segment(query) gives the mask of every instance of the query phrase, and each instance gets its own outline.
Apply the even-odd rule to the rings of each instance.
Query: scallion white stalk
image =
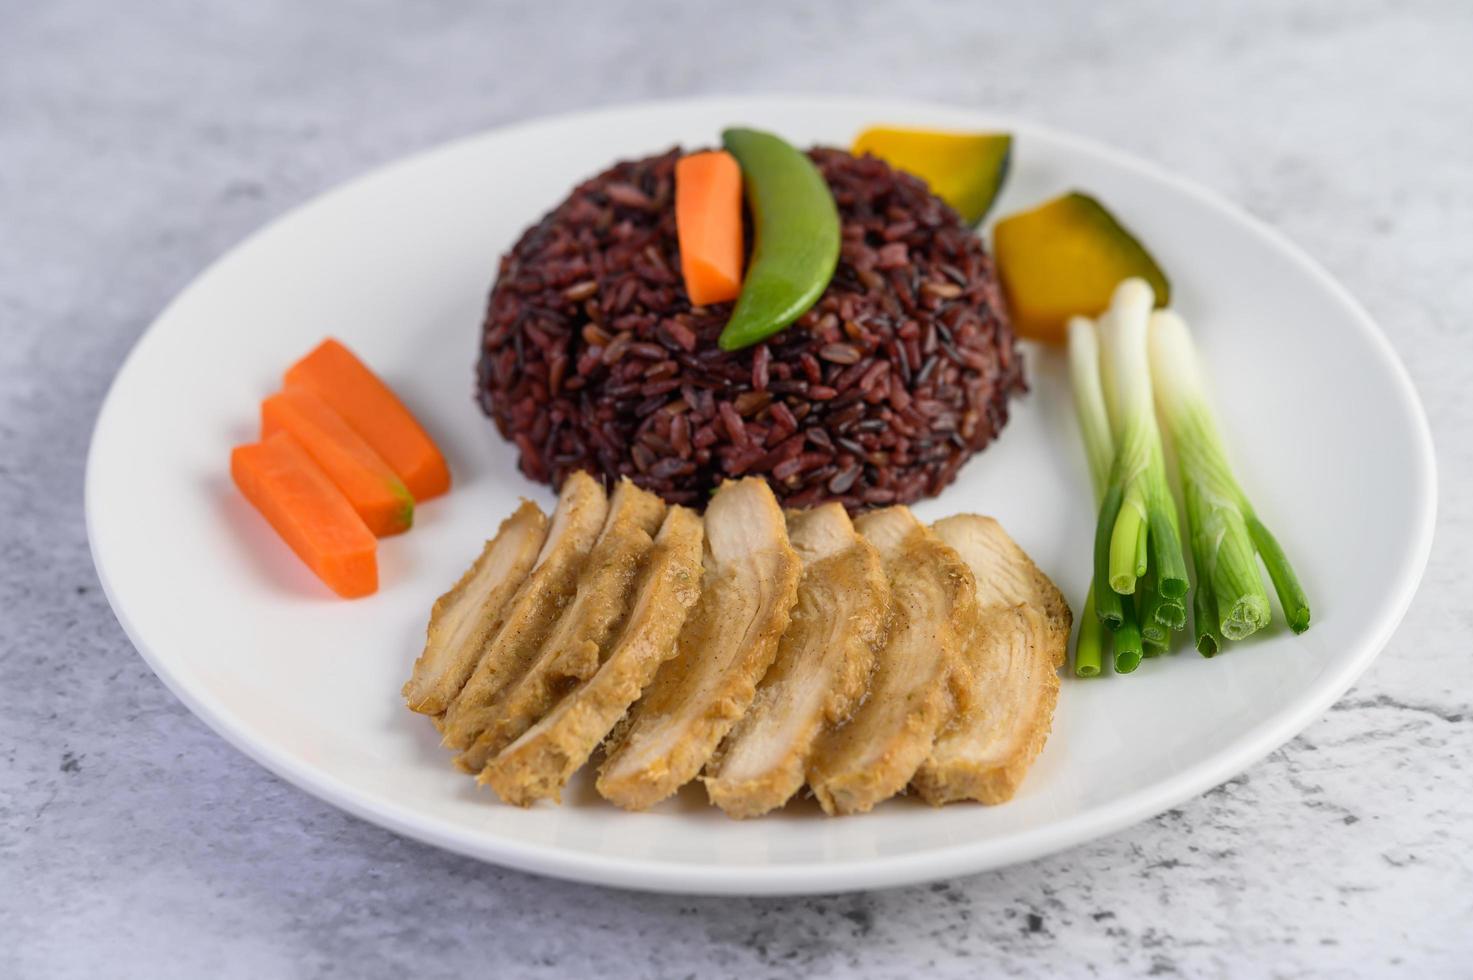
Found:
[[[1120,283],[1099,326],[1104,397],[1109,414],[1116,453],[1102,504],[1096,543],[1096,579],[1103,579],[1114,593],[1132,596],[1148,565],[1154,565],[1157,587],[1165,598],[1179,600],[1186,595],[1188,583],[1175,505],[1167,481],[1160,435],[1155,416],[1148,345],[1148,327],[1155,295],[1143,279],[1131,278]],[[1102,594],[1095,597],[1103,611]]]
[[[1199,650],[1208,656],[1216,652],[1220,638],[1239,640],[1265,627],[1270,619],[1269,604],[1256,559],[1262,556],[1292,630],[1300,633],[1309,627],[1310,613],[1307,599],[1281,547],[1257,516],[1234,476],[1206,390],[1199,359],[1185,322],[1174,312],[1164,311],[1150,315],[1148,344],[1151,373],[1160,414],[1177,456],[1198,591],[1193,604]]]
[[[1114,445],[1101,383],[1099,347],[1094,323],[1086,317],[1072,317],[1068,325],[1068,347],[1070,375],[1077,415],[1097,505],[1107,485],[1114,455]],[[1096,609],[1096,584],[1092,581],[1084,604],[1075,651],[1075,673],[1082,678],[1099,675],[1110,637]]]
[[[1107,486],[1114,459],[1115,446],[1101,378],[1101,364],[1099,343],[1095,323],[1086,317],[1076,316],[1070,319],[1068,326],[1068,349],[1070,376],[1077,418],[1085,448],[1090,476],[1097,501],[1102,497]]]

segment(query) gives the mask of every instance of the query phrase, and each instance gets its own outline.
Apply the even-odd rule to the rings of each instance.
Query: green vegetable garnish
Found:
[[[1144,655],[1143,639],[1140,630],[1134,603],[1127,601],[1122,604],[1123,619],[1120,627],[1114,631],[1113,639],[1115,651],[1114,667],[1117,673],[1129,673],[1136,669]]]
[[[1100,324],[1104,389],[1117,449],[1106,503],[1118,492],[1119,504],[1113,514],[1101,509],[1100,543],[1106,523],[1110,524],[1107,555],[1097,556],[1096,567],[1104,566],[1111,591],[1121,595],[1135,594],[1137,582],[1154,562],[1157,588],[1168,599],[1184,599],[1189,585],[1174,499],[1167,483],[1163,450],[1154,412],[1147,341],[1148,325],[1155,294],[1143,279],[1132,278],[1120,283]]]
[[[1144,657],[1148,659],[1159,656],[1169,652],[1169,644],[1165,643],[1158,643],[1148,640],[1143,640],[1143,645]]]
[[[1193,565],[1198,577],[1193,596],[1193,622],[1196,649],[1205,657],[1213,657],[1219,652],[1222,640],[1215,595],[1209,577],[1203,576],[1208,563],[1202,540],[1189,534],[1193,559]]]
[[[1205,388],[1198,358],[1185,322],[1172,311],[1153,313],[1149,326],[1149,357],[1160,414],[1177,455],[1198,588],[1193,604],[1198,650],[1208,657],[1216,653],[1222,639],[1239,640],[1265,627],[1270,619],[1270,607],[1256,559],[1263,559],[1291,629],[1298,634],[1310,626],[1310,608],[1305,594],[1281,546],[1257,516],[1233,474]]]
[[[1173,601],[1162,595],[1157,587],[1154,568],[1148,567],[1146,574],[1138,582],[1139,604],[1139,620],[1141,632],[1144,642],[1166,645],[1169,638],[1169,622],[1175,621],[1175,617],[1169,611],[1175,608]]]
[[[1079,633],[1075,650],[1075,674],[1079,677],[1093,677],[1099,675],[1103,658],[1110,639],[1109,632],[1096,614],[1094,593],[1096,587],[1092,581],[1079,622]]]
[[[1069,365],[1078,421],[1083,439],[1092,484],[1097,502],[1104,496],[1113,462],[1114,448],[1101,385],[1098,342],[1093,323],[1085,318],[1076,316],[1069,324]],[[1075,674],[1080,677],[1098,676],[1110,641],[1110,636],[1103,618],[1097,614],[1096,598],[1098,579],[1091,582],[1082,613],[1075,655]],[[1117,597],[1112,604],[1115,609],[1121,608]]]
[[[840,222],[832,193],[819,171],[806,156],[775,135],[751,129],[735,128],[723,131],[723,145],[741,165],[747,203],[753,218],[754,246],[742,288],[731,317],[718,342],[722,350],[737,350],[759,342],[786,328],[814,305],[827,287],[837,265],[840,243]]]
[[[1115,671],[1125,673],[1134,670],[1143,656],[1168,649],[1172,631],[1185,628],[1186,573],[1174,501],[1166,481],[1163,452],[1153,410],[1146,332],[1153,296],[1143,280],[1131,279],[1122,283],[1099,327],[1086,317],[1072,317],[1068,324],[1071,384],[1099,512],[1094,547],[1095,575],[1086,602],[1082,625],[1075,658],[1077,676],[1095,676],[1104,657],[1107,635],[1099,626],[1113,632]]]

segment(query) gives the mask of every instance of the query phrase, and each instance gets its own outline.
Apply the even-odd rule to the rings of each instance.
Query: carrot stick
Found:
[[[270,396],[261,405],[261,435],[266,438],[279,431],[289,432],[335,484],[374,534],[381,537],[406,531],[412,524],[414,501],[404,484],[386,462],[338,414],[305,388],[297,387]]]
[[[259,443],[234,448],[231,455],[231,471],[235,484],[291,548],[333,591],[346,599],[369,595],[377,590],[376,540],[343,494],[291,435],[280,431]]]
[[[439,448],[386,384],[341,343],[330,337],[289,369],[285,376],[286,386],[306,388],[341,416],[384,460],[401,479],[417,502],[447,492],[451,477]]]
[[[734,300],[741,291],[744,243],[742,220],[742,174],[736,159],[726,151],[711,151],[684,156],[676,164],[676,220],[683,278],[692,304],[699,306]]]

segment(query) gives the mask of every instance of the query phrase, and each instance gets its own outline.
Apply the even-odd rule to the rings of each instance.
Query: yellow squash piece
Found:
[[[1118,282],[1135,275],[1143,278],[1152,286],[1158,308],[1170,304],[1170,285],[1163,271],[1142,244],[1097,200],[1077,191],[1055,198],[1032,210],[1001,219],[994,228],[994,252],[1015,330],[1019,335],[1055,344],[1064,343],[1068,317],[1075,315],[1095,316],[1107,309]]]
[[[951,206],[969,223],[976,223],[984,217],[1005,181],[1010,158],[1012,138],[1009,134],[984,133],[979,134],[883,127],[873,127],[862,132],[851,150],[856,156],[868,153],[925,180],[933,192]]]

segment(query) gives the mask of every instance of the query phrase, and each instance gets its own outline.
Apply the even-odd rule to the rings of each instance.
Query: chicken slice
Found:
[[[1072,615],[1061,593],[994,519],[972,515],[958,515],[938,522],[932,527],[939,538],[959,554],[976,576],[979,613],[976,634],[963,656],[969,664],[970,685],[958,692],[956,717],[936,741],[930,757],[915,775],[914,786],[922,797],[934,805],[967,798],[993,804],[1010,799],[1047,739],[1059,688],[1058,669],[1064,662]]]
[[[809,511],[790,511],[787,520],[791,543],[804,563],[791,624],[781,639],[774,664],[764,678],[750,711],[736,724],[704,777],[709,798],[732,817],[752,817],[781,806],[804,784],[806,765],[815,741],[825,724],[842,723],[862,694],[874,663],[874,645],[880,638],[889,604],[889,587],[877,549],[859,536],[841,504],[831,503]]]
[[[499,693],[490,708],[492,721],[455,763],[467,772],[479,772],[493,755],[502,750],[541,718],[573,682],[591,677],[601,663],[600,651],[629,610],[630,591],[664,515],[665,505],[660,497],[639,488],[626,478],[615,488],[603,528],[578,576],[576,592],[526,673]]]
[[[502,523],[495,538],[486,543],[481,554],[453,588],[438,599],[432,609],[426,632],[426,644],[402,692],[411,710],[432,716],[443,713],[470,676],[486,643],[500,628],[508,602],[528,575],[546,536],[547,518],[535,504],[524,500],[517,510]]]
[[[443,741],[449,748],[468,749],[491,720],[491,705],[498,692],[524,674],[575,591],[579,569],[584,563],[607,515],[608,501],[601,484],[584,472],[573,472],[564,483],[550,529],[533,570],[509,604],[503,624],[486,647],[474,671],[446,712]]]
[[[952,708],[949,683],[954,670],[960,667],[961,642],[971,631],[976,612],[974,576],[954,551],[916,520],[907,507],[895,506],[859,517],[856,529],[878,549],[891,586],[890,633],[877,655],[876,668],[864,700],[845,724],[821,735],[808,770],[809,783],[827,814],[866,812],[877,803],[903,790],[929,753]]]
[[[801,563],[789,543],[781,510],[765,480],[751,478],[723,483],[711,499],[706,515],[703,593],[679,635],[677,655],[663,665],[647,694],[632,708],[625,725],[616,735],[597,782],[599,793],[626,809],[643,809],[661,801],[695,776],[725,735],[750,706],[758,683],[771,664],[794,605]]]
[[[701,593],[703,528],[700,517],[687,508],[673,507],[667,513],[634,591],[632,610],[608,649],[607,658],[591,679],[576,687],[554,705],[551,711],[485,766],[478,778],[507,802],[525,807],[540,799],[559,799],[563,785],[585,762],[654,678],[661,664],[675,654],[678,633]]]

